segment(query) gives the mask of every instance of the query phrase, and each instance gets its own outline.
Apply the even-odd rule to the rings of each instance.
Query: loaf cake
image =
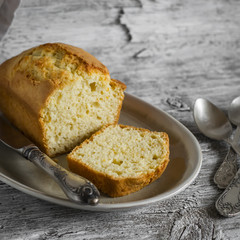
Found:
[[[154,132],[144,129],[121,125],[110,125],[104,127],[93,135],[90,139],[85,140],[81,145],[76,147],[67,157],[68,163],[70,170],[88,179],[94,183],[100,191],[112,197],[120,197],[139,190],[150,183],[159,178],[164,171],[169,161],[169,139],[167,134],[163,132]]]
[[[77,145],[97,131],[105,125],[117,123],[119,116],[124,96],[125,85],[119,81],[111,79],[107,68],[93,56],[79,48],[60,43],[48,43],[27,50],[1,64],[0,69],[0,108],[9,120],[42,149],[48,156],[53,156],[70,151]]]

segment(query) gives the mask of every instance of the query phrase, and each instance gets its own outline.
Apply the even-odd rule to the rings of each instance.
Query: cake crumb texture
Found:
[[[91,181],[103,192],[113,197],[119,197],[139,190],[161,176],[169,161],[169,139],[167,134],[163,132],[154,132],[144,129],[121,125],[111,125],[104,128],[95,134],[88,140],[84,141],[81,145],[75,148],[68,156],[68,163],[71,170],[87,178]]]
[[[0,81],[0,108],[9,119],[15,125],[29,137],[46,153],[50,156],[54,156],[71,150],[85,139],[105,125],[110,124],[117,123],[119,116],[124,96],[125,85],[119,81],[111,79],[107,68],[92,55],[79,48],[60,43],[48,43],[28,50],[5,62],[0,67],[0,72],[1,76]]]

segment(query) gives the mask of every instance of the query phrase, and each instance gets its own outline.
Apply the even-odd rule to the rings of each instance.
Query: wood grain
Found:
[[[192,105],[197,97],[208,98],[226,112],[231,100],[240,94],[240,1],[202,0],[197,1],[167,0],[127,0],[101,1],[87,0],[79,1],[47,0],[41,1],[23,0],[7,33],[0,43],[0,62],[30,47],[47,42],[64,42],[81,47],[93,54],[108,67],[112,77],[123,81],[127,86],[127,91],[164,110],[181,122],[194,134],[200,143],[203,155],[203,164],[199,176],[187,189],[171,199],[134,210],[119,212],[95,213],[66,208],[37,199],[20,192],[1,182],[0,187],[0,239],[190,239],[239,239],[240,229],[240,216],[227,219],[219,216],[214,207],[215,201],[221,192],[213,183],[214,173],[227,152],[227,146],[223,143],[211,140],[201,134],[194,123],[192,115]]]

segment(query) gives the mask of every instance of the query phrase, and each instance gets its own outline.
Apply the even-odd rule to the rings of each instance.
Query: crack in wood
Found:
[[[186,227],[184,227],[182,231],[182,233],[180,233],[179,238],[179,240],[180,240],[184,233],[186,229]]]
[[[147,48],[144,48],[140,50],[133,55],[133,58],[139,58],[139,55],[145,51],[146,51]]]
[[[201,146],[203,157],[203,164],[197,179],[184,191],[170,199],[134,210],[107,213],[89,212],[58,206],[27,195],[0,182],[0,239],[162,239],[188,239],[198,238],[219,240],[239,239],[239,217],[225,219],[217,214],[213,204],[220,192],[214,184],[212,179],[217,167],[225,156],[227,149],[227,145],[209,139],[200,133],[192,117],[192,104],[197,97],[201,96],[218,103],[226,112],[229,102],[240,93],[240,70],[239,58],[240,54],[239,27],[240,1],[208,0],[192,1],[174,0],[170,1],[152,0],[128,0],[102,1],[88,0],[77,1],[51,0],[24,0],[16,13],[14,21],[0,44],[0,62],[24,50],[42,43],[59,41],[82,47],[100,59],[114,74],[116,78],[126,83],[128,87],[127,91],[145,100],[169,113],[183,124],[195,135]]]
[[[127,36],[127,41],[130,42],[131,42],[132,38],[132,36],[130,30],[131,29],[127,26],[128,25],[122,22],[122,17],[125,13],[123,8],[121,8],[119,12],[119,19],[118,17],[117,22],[121,27],[122,25],[122,28],[126,34]]]

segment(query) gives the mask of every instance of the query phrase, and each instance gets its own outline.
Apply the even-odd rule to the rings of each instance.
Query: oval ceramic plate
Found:
[[[185,189],[196,177],[200,171],[202,160],[202,156],[200,147],[196,139],[189,130],[171,116],[147,103],[129,94],[125,94],[125,98],[120,118],[120,123],[138,127],[142,127],[157,131],[164,131],[168,133],[170,140],[170,162],[162,176],[156,181],[139,191],[123,197],[115,198],[111,198],[102,194],[100,199],[100,203],[96,206],[91,206],[83,204],[77,204],[69,201],[58,185],[45,173],[40,169],[11,150],[0,144],[0,179],[7,184],[21,191],[41,199],[57,204],[74,208],[95,211],[104,211],[117,210],[138,207],[169,198]],[[65,155],[58,158],[61,165],[67,168]]]

